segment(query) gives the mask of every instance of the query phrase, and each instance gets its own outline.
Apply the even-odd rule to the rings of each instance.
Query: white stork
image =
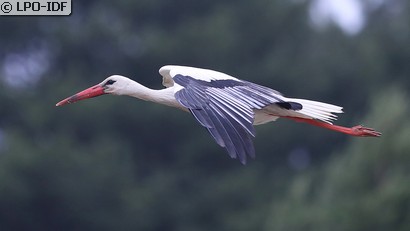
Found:
[[[378,137],[382,134],[370,128],[359,125],[351,128],[333,125],[332,121],[338,117],[333,113],[342,113],[342,107],[315,101],[285,97],[279,92],[257,84],[235,78],[229,75],[212,70],[182,66],[168,65],[160,68],[159,72],[163,78],[163,84],[166,88],[158,90],[150,89],[126,77],[118,75],[112,75],[100,83],[63,100],[56,104],[56,107],[105,94],[126,95],[178,108],[191,113],[200,124],[207,129],[218,144],[226,149],[231,158],[237,158],[245,165],[247,155],[254,158],[255,152],[252,140],[255,135],[255,130],[253,126],[273,121],[281,117],[322,127],[355,136],[363,136]]]

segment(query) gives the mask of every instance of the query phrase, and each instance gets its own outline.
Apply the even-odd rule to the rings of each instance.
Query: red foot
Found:
[[[361,125],[358,125],[351,128],[352,133],[351,134],[351,135],[365,137],[380,137],[381,135],[381,133],[377,131],[373,130],[375,129],[365,127]]]

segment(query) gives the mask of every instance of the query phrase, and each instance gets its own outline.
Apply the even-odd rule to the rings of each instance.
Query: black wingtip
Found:
[[[278,106],[284,109],[297,111],[302,109],[303,108],[302,104],[295,102],[279,102],[275,104],[279,105]]]

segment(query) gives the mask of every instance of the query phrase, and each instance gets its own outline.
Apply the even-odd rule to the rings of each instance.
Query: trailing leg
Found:
[[[282,118],[286,118],[294,120],[294,121],[307,123],[316,126],[321,127],[335,131],[343,133],[354,136],[365,137],[380,137],[381,133],[371,128],[368,128],[361,125],[358,125],[350,128],[331,124],[329,123],[318,121],[313,119],[309,119],[296,117],[284,117]]]

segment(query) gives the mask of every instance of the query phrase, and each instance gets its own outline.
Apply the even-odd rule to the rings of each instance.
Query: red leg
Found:
[[[380,137],[381,133],[371,128],[368,128],[361,125],[358,125],[350,128],[331,124],[319,121],[313,119],[309,119],[296,117],[283,117],[286,118],[291,119],[298,122],[304,122],[313,125],[325,128],[339,132],[354,136],[367,137]]]

